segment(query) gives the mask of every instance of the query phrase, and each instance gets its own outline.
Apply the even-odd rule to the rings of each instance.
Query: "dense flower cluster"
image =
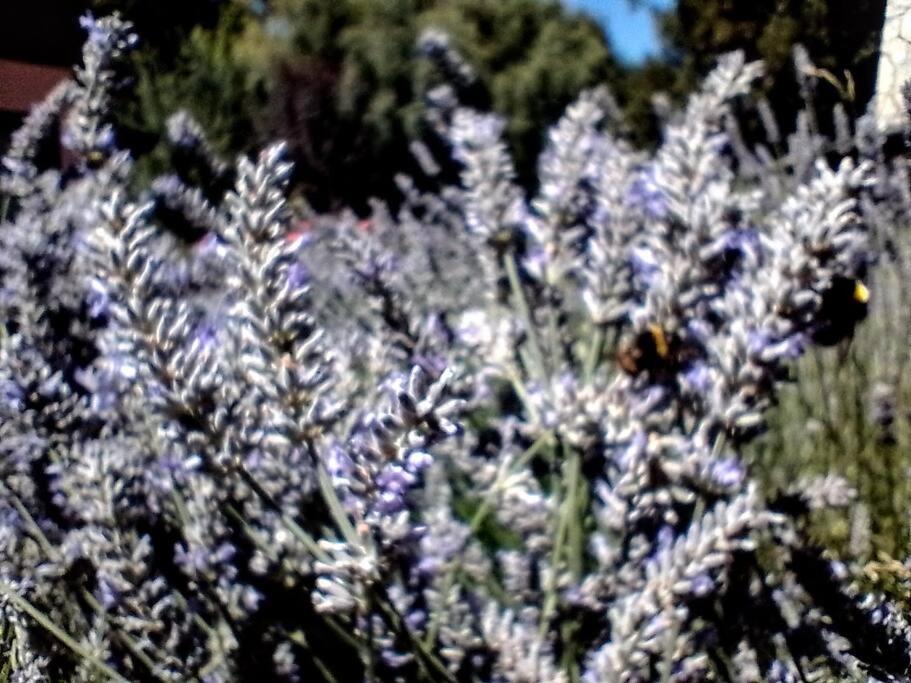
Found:
[[[0,366],[0,620],[11,680],[307,680],[552,682],[910,680],[911,627],[897,606],[857,585],[850,565],[813,546],[805,531],[810,514],[851,503],[852,492],[835,477],[803,482],[773,495],[764,494],[741,459],[741,448],[759,433],[791,362],[812,344],[833,345],[849,337],[866,311],[871,221],[880,232],[890,195],[873,146],[831,165],[821,144],[778,160],[740,141],[731,110],[761,71],[738,54],[728,54],[672,121],[657,152],[647,156],[611,134],[613,104],[605,91],[585,92],[551,130],[532,199],[517,185],[499,117],[462,107],[446,85],[430,93],[432,125],[461,169],[460,184],[423,191],[430,183],[401,179],[403,202],[395,211],[378,203],[366,221],[347,215],[302,218],[285,198],[292,171],[280,143],[233,167],[216,157],[200,125],[182,113],[170,119],[168,138],[189,165],[137,192],[130,154],[121,148],[107,115],[126,52],[135,42],[130,25],[116,17],[83,20],[89,35],[82,68],[31,114],[4,157]],[[421,51],[470,78],[442,35],[429,34]],[[59,124],[69,167],[41,167],[39,151]]]

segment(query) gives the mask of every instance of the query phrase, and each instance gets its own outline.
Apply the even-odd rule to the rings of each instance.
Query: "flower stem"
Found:
[[[108,665],[99,659],[81,645],[74,639],[55,624],[28,600],[21,596],[17,592],[4,582],[0,582],[0,592],[19,609],[27,614],[36,622],[75,654],[82,658],[110,679],[122,683],[129,683],[129,681]]]

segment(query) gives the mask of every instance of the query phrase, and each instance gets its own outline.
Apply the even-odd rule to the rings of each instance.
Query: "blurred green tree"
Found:
[[[669,63],[674,66],[676,92],[688,92],[711,67],[718,54],[741,48],[753,59],[763,59],[767,67],[763,86],[784,130],[793,127],[796,112],[802,104],[792,68],[792,49],[795,44],[802,44],[817,67],[826,72],[827,87],[820,87],[815,95],[823,126],[827,123],[825,114],[834,102],[842,101],[850,113],[862,114],[874,91],[878,53],[886,0],[755,0],[751,3],[732,0],[677,0],[676,5],[661,16],[662,33],[665,38]]]
[[[168,145],[162,144],[168,118],[179,109],[185,109],[202,123],[215,149],[221,153],[231,155],[252,150],[256,145],[253,122],[261,108],[261,99],[249,86],[246,67],[235,59],[233,44],[241,34],[248,12],[243,4],[229,0],[159,0],[153,3],[145,0],[80,0],[86,10],[102,15],[117,11],[133,22],[141,39],[140,48],[131,54],[133,87],[123,89],[124,96],[118,100],[115,108],[122,143],[135,152],[140,164],[138,177],[142,183],[174,166]]]
[[[565,108],[582,90],[597,84],[608,84],[617,89],[621,88],[622,69],[613,56],[601,28],[582,15],[569,15],[558,3],[533,0],[460,0],[456,2],[438,2],[419,18],[419,25],[439,27],[451,35],[455,46],[476,70],[489,95],[492,109],[508,117],[507,130],[521,178],[528,181],[541,145],[541,130],[560,116]]]
[[[422,30],[435,26],[451,34],[454,46],[476,70],[475,99],[506,116],[522,179],[530,180],[545,128],[583,88],[618,80],[621,71],[595,21],[568,13],[556,0],[270,0],[192,0],[149,3],[138,0],[90,0],[96,14],[117,9],[138,25],[145,42],[134,58],[139,81],[133,97],[117,106],[129,147],[142,151],[148,174],[167,167],[168,161],[161,139],[169,114],[183,107],[204,124],[217,150],[231,154],[245,151],[275,136],[287,139],[296,158],[299,187],[317,209],[351,206],[363,210],[371,196],[391,196],[395,172],[413,168],[408,143],[421,132],[424,93],[439,77],[427,60],[416,59],[415,45]]]
[[[583,88],[618,79],[620,71],[601,29],[590,19],[569,14],[558,2],[539,0],[342,0],[330,3],[320,0],[274,0],[268,10],[249,20],[235,51],[238,61],[247,67],[256,89],[267,93],[268,104],[261,119],[261,130],[287,138],[299,160],[300,182],[321,209],[344,204],[362,208],[368,196],[387,196],[392,189],[392,171],[409,167],[408,141],[420,132],[423,93],[434,80],[426,62],[415,58],[415,44],[423,28],[442,28],[476,71],[480,97],[509,119],[508,132],[522,179],[529,180],[541,143],[541,132]]]

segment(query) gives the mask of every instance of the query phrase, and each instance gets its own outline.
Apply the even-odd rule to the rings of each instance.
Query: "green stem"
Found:
[[[155,664],[147,654],[143,652],[133,638],[123,631],[117,628],[114,634],[136,659],[144,665],[152,676],[158,680],[163,681],[167,680],[158,673]],[[91,607],[101,616],[108,617],[107,613],[103,606],[99,603],[89,591],[83,589],[82,596]]]
[[[376,679],[374,653],[373,623],[369,616],[372,611],[372,597],[368,591],[366,598],[366,605],[364,611],[365,615],[364,622],[366,626],[365,642],[361,642],[361,655],[365,670],[365,679],[366,683],[375,683]]]
[[[335,523],[347,542],[354,548],[361,548],[364,544],[363,540],[358,536],[333,487],[329,476],[322,464],[318,462],[316,466],[319,486],[323,498]]]
[[[585,361],[583,371],[584,377],[587,381],[591,379],[598,365],[603,349],[605,339],[604,330],[602,325],[596,325],[594,331]]]
[[[561,566],[565,561],[574,579],[578,579],[582,576],[584,553],[584,538],[581,515],[582,509],[579,496],[581,485],[581,455],[574,451],[569,459],[563,461],[563,499],[559,508],[559,517],[551,563],[551,575],[548,583],[540,620],[539,633],[542,638],[546,633],[548,621],[557,607],[557,579]],[[561,454],[565,452],[561,442],[559,446]]]
[[[250,486],[254,493],[270,506],[273,510],[279,514],[283,523],[307,549],[313,556],[323,561],[329,561],[330,559],[327,553],[321,549],[309,533],[304,530],[299,524],[281,510],[277,503],[271,497],[258,483],[245,468],[241,467],[239,470],[244,481]],[[235,513],[239,519],[243,519],[239,512],[235,510]]]
[[[427,678],[431,681],[445,680],[449,683],[456,683],[456,679],[452,674],[421,640],[416,637],[404,622],[404,620],[392,604],[385,598],[379,597],[377,604],[395,631],[404,636],[415,649],[416,658],[420,667]],[[428,665],[436,671],[438,677],[433,677],[428,669]]]
[[[547,376],[545,358],[537,338],[536,329],[531,313],[519,276],[514,255],[511,251],[504,255],[504,265],[516,305],[526,325],[533,363],[535,367],[536,375],[540,380]]]
[[[539,423],[539,415],[524,386],[517,370],[514,366],[510,365],[505,368],[506,374],[516,394],[520,400],[528,415],[529,421],[533,424]]]
[[[59,561],[61,557],[58,551],[51,543],[32,516],[19,499],[5,484],[0,483],[5,492],[20,515],[43,549],[48,558],[54,561]],[[160,680],[165,680],[156,673],[155,666],[151,659],[143,652],[129,635],[118,628],[115,632],[115,636],[129,649],[136,659],[146,666],[150,673]],[[82,595],[85,600],[98,614],[106,616],[106,611],[89,591],[82,589]]]
[[[108,665],[96,657],[55,624],[38,609],[4,582],[0,582],[0,592],[19,609],[24,612],[75,654],[82,658],[110,679],[122,683],[129,683],[129,681]]]
[[[583,569],[584,543],[582,508],[579,497],[581,482],[581,456],[575,451],[566,465],[568,469],[567,482],[568,495],[567,504],[567,516],[569,520],[568,534],[569,538],[569,567],[575,580],[581,579]]]
[[[496,490],[505,478],[527,464],[544,446],[548,444],[553,437],[550,432],[545,432],[505,470],[506,476],[498,476],[493,487]],[[468,524],[473,535],[479,530],[481,525],[485,520],[493,505],[493,497],[487,497],[478,508]]]
[[[3,483],[0,481],[0,485],[25,523],[25,525],[32,533],[44,551],[48,558],[54,561],[59,561],[61,557],[58,551],[49,541],[43,531],[34,519],[30,513],[21,502],[17,495]]]
[[[325,622],[334,633],[344,642],[355,651],[360,646],[360,642],[347,630],[330,615],[324,615],[323,618]]]
[[[338,683],[337,679],[332,673],[324,662],[311,647],[303,631],[296,631],[289,634],[289,639],[306,651],[311,658],[314,664],[327,683]]]
[[[557,607],[557,582],[568,530],[567,502],[570,498],[566,497],[560,506],[554,545],[551,556],[551,572],[545,590],[545,597],[540,616],[539,635],[542,639],[547,632],[548,622]]]
[[[521,467],[525,465],[545,446],[553,439],[553,433],[545,432],[507,468],[499,473],[491,489],[496,492],[504,479]],[[472,536],[477,533],[493,506],[494,497],[490,496],[484,499],[468,523]],[[425,647],[431,647],[437,636],[442,618],[443,606],[432,613],[429,626],[423,642]],[[458,562],[452,561],[443,580],[441,595],[448,595],[454,584],[458,569]]]

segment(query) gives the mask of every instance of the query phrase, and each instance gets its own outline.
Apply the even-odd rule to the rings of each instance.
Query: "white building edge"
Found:
[[[906,117],[901,91],[905,81],[911,80],[911,0],[887,0],[886,14],[884,22],[877,76],[874,104],[874,113],[881,128],[887,131],[894,131],[904,126]]]

